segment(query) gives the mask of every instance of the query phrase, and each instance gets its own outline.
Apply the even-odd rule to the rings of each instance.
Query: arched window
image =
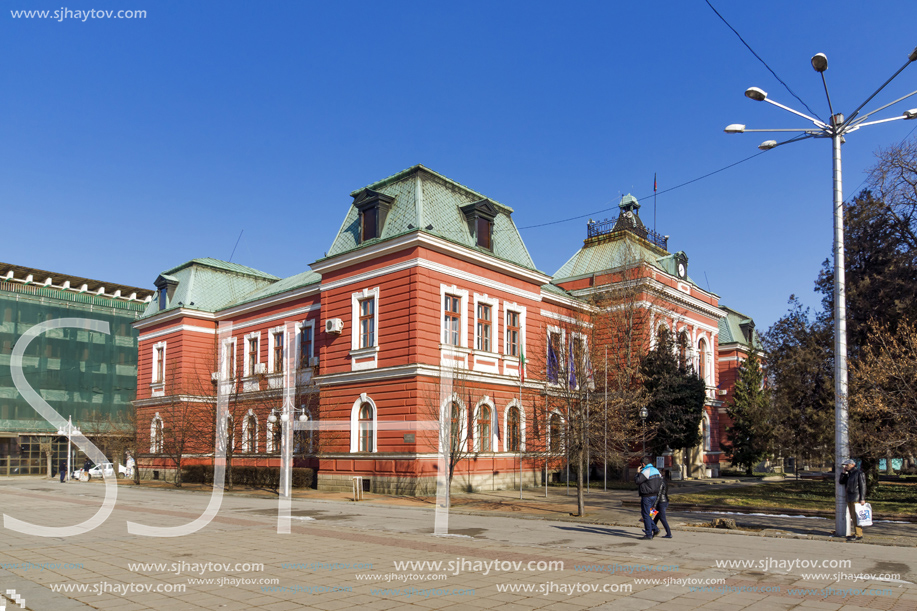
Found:
[[[492,452],[492,411],[489,405],[483,404],[479,408],[476,426],[476,436],[477,448],[479,452]]]
[[[377,429],[376,425],[378,412],[378,408],[368,394],[362,393],[355,401],[351,409],[350,422],[351,427],[350,452],[377,452]]]
[[[254,414],[250,412],[248,414],[243,422],[243,452],[253,453],[257,453],[257,420]]]
[[[282,435],[282,423],[280,419],[281,415],[280,410],[272,410],[272,416],[276,417],[276,422],[271,422],[270,417],[267,422],[266,441],[266,451],[269,453],[278,453],[281,451]]]
[[[293,438],[293,450],[294,454],[312,454],[313,433],[312,429],[304,430],[298,430],[294,429]],[[302,405],[302,416],[299,417],[305,416],[304,422],[311,422],[311,415],[308,409]]]
[[[233,415],[227,414],[225,421],[226,445],[228,453],[231,454],[235,451],[235,441],[234,420]]]
[[[519,411],[516,406],[511,406],[507,413],[506,424],[507,428],[506,441],[506,451],[513,452],[519,452],[521,445],[521,426]]]
[[[683,367],[687,367],[689,363],[688,358],[688,337],[686,332],[683,330],[678,333],[677,348],[677,352],[679,360],[679,364]]]
[[[701,338],[698,343],[698,377],[709,385],[709,382],[707,378],[708,371],[707,362],[708,355],[707,354],[707,346],[705,338]]]
[[[162,453],[163,449],[163,421],[158,412],[157,412],[151,422],[150,443],[150,452],[154,454]]]
[[[562,452],[562,441],[563,437],[562,420],[560,414],[552,413],[549,420],[549,440],[551,452]]]
[[[712,451],[712,446],[711,429],[709,415],[705,414],[702,420],[702,427],[703,445],[704,451]]]
[[[359,439],[358,452],[374,452],[373,417],[373,409],[368,403],[364,403],[360,406],[359,415]]]

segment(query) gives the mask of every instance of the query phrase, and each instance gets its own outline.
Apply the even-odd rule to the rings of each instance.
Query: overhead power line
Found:
[[[655,195],[667,193],[707,178],[764,154],[770,150],[762,151],[718,169],[661,191],[657,191]],[[609,207],[615,202],[609,201],[604,205],[602,209],[573,217],[537,224],[519,227],[518,230],[536,228],[554,225],[581,219],[606,212]],[[638,200],[650,197],[653,194],[648,194],[638,198]]]
[[[706,3],[715,14],[722,20],[724,24],[732,30],[743,44],[767,69],[786,89],[789,93],[808,109],[811,114],[820,119],[820,115],[810,108],[775,72],[752,48],[739,33],[717,10],[711,3],[710,0],[705,0]]]

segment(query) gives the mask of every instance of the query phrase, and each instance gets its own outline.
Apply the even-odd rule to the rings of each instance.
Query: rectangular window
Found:
[[[491,237],[492,223],[488,219],[481,217],[476,217],[476,230],[477,246],[491,250],[492,248],[492,242]]]
[[[520,316],[518,312],[510,310],[506,312],[506,346],[505,351],[509,356],[519,357],[521,352],[520,347]]]
[[[313,326],[302,326],[300,333],[300,366],[304,368],[310,366],[310,360],[313,355]]]
[[[551,331],[548,335],[547,373],[548,380],[553,383],[557,383],[559,378],[559,374],[561,370],[561,360],[563,357],[561,337],[561,333]]]
[[[359,321],[360,327],[360,348],[367,348],[375,346],[375,299],[371,297],[359,301],[360,309],[360,317]]]
[[[477,320],[477,349],[490,352],[491,350],[491,314],[492,308],[490,304],[478,303]]]
[[[362,241],[364,241],[378,237],[377,232],[378,208],[370,208],[365,210],[361,214],[361,229]]]
[[[165,346],[154,346],[153,361],[153,370],[152,381],[155,383],[162,383],[164,379],[164,354]]]
[[[460,332],[461,316],[460,311],[461,297],[445,294],[444,313],[444,334],[443,343],[449,345],[460,346]]]
[[[259,341],[257,337],[252,337],[248,339],[248,356],[247,369],[248,375],[254,375],[255,371],[255,366],[258,362]]]
[[[159,301],[159,310],[165,310],[167,306],[167,288],[161,288],[158,295]]]
[[[226,379],[235,379],[236,373],[236,345],[234,341],[225,342],[226,360]]]
[[[281,373],[284,369],[284,333],[281,331],[272,334],[273,338],[273,373]]]

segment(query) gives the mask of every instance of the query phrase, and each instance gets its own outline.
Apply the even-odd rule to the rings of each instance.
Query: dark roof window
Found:
[[[475,241],[475,245],[493,252],[493,224],[498,211],[495,205],[487,199],[485,199],[460,207],[466,219],[470,231]]]
[[[360,244],[375,238],[381,237],[387,215],[394,201],[394,197],[369,189],[365,189],[355,196],[353,204],[358,209],[360,216]]]

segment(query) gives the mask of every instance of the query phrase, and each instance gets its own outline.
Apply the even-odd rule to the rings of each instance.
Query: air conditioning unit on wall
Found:
[[[325,332],[332,334],[341,334],[343,331],[343,323],[342,319],[338,318],[334,318],[326,320],[325,325]]]

